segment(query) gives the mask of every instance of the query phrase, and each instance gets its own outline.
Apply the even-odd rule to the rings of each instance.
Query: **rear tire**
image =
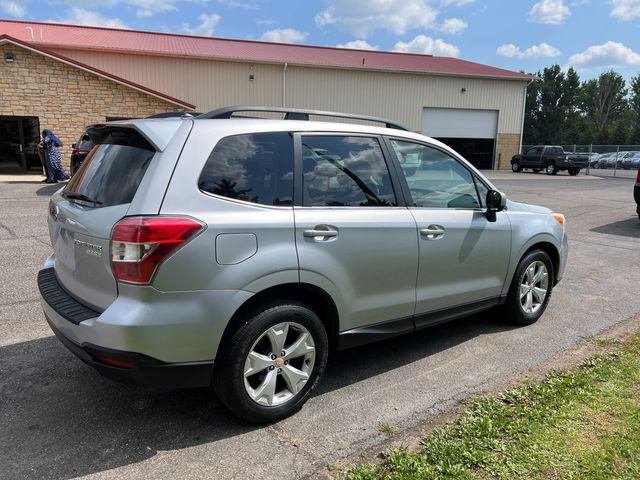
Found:
[[[536,322],[545,311],[551,296],[555,275],[552,262],[548,254],[542,250],[534,249],[524,256],[516,269],[504,307],[504,311],[510,323],[517,325],[530,325]]]
[[[299,410],[308,399],[311,392],[320,379],[326,367],[329,348],[327,333],[323,324],[317,315],[304,304],[292,301],[280,301],[267,304],[247,315],[246,321],[229,336],[216,357],[213,384],[215,391],[222,403],[241,419],[254,424],[274,422],[289,416]]]
[[[516,160],[512,162],[512,171],[516,173],[520,172],[522,169],[521,165],[520,165],[519,161]]]
[[[579,175],[580,169],[574,168],[570,168],[569,170],[568,168],[568,173],[573,176]]]
[[[552,163],[547,164],[545,168],[545,171],[547,175],[556,175],[558,171],[558,169],[555,163],[551,162]]]

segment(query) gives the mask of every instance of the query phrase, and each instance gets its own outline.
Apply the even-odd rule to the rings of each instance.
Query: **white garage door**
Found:
[[[496,139],[497,129],[498,111],[493,110],[460,109],[446,108],[423,108],[422,133],[430,137],[443,138]]]

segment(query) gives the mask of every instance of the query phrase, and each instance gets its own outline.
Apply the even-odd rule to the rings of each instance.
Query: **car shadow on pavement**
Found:
[[[598,233],[636,238],[640,238],[640,222],[637,216],[628,219],[607,224],[593,228],[590,231]]]
[[[0,347],[0,455],[4,460],[0,478],[33,478],[66,479],[100,472],[144,461],[159,452],[179,449],[216,442],[262,428],[241,423],[228,412],[208,389],[157,391],[117,383],[101,377],[66,350],[54,336]],[[416,361],[465,342],[480,335],[504,332],[512,328],[492,310],[488,312],[398,337],[334,354],[323,380],[314,396],[316,397]]]

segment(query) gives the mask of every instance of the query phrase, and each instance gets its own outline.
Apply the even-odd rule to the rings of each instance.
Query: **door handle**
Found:
[[[338,231],[334,229],[324,228],[318,226],[313,229],[305,230],[303,232],[303,236],[307,238],[313,238],[319,240],[323,240],[329,238],[338,237]]]
[[[443,227],[436,225],[430,225],[429,227],[420,230],[421,236],[425,237],[430,240],[434,240],[439,239],[443,237],[445,233],[445,229]]]

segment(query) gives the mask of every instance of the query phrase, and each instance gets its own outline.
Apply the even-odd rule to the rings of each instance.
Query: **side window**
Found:
[[[560,147],[549,147],[551,148],[547,148],[547,150],[545,153],[548,155],[552,155],[556,156],[559,155],[563,155],[564,153],[563,149]]]
[[[330,136],[302,136],[303,175],[303,206],[396,206],[397,204],[389,173],[378,139],[368,137]]]
[[[525,154],[525,155],[530,156],[540,155],[541,151],[541,148],[537,147],[536,147],[529,149]]]
[[[482,208],[486,207],[486,198],[489,190],[474,174],[474,179],[478,193],[479,197],[480,205]]]
[[[451,156],[437,149],[423,145],[399,140],[391,140],[392,146],[398,158],[409,187],[414,206],[436,208],[480,208],[481,204],[471,172]]]
[[[226,197],[265,205],[282,206],[290,206],[293,202],[293,142],[291,134],[280,132],[258,133],[232,136],[221,139],[211,153],[201,173],[198,183],[202,191]]]
[[[81,149],[85,149],[89,150],[93,148],[94,145],[89,136],[90,135],[84,134],[81,138],[77,145],[77,148]]]

